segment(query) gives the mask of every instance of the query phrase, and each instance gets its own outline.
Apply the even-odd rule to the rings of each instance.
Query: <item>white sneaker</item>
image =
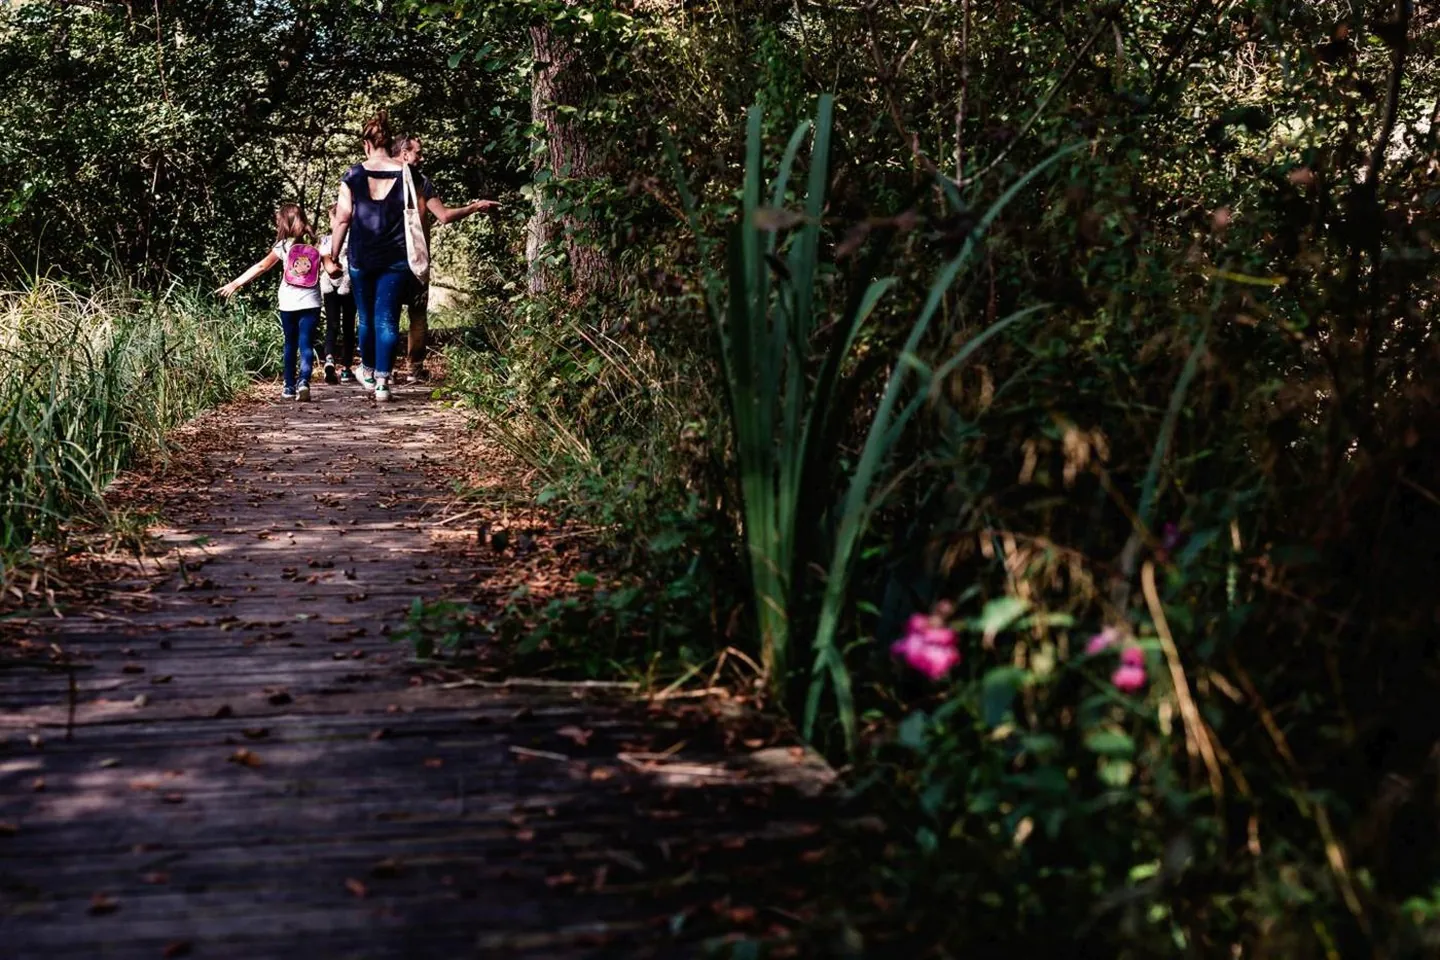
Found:
[[[310,386],[308,382],[301,382],[298,388],[296,399],[300,402],[308,402],[310,399]]]
[[[390,388],[389,377],[376,377],[375,386],[375,398],[377,402],[389,402],[392,398]]]

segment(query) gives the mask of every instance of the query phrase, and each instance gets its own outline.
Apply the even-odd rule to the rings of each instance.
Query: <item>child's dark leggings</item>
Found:
[[[356,338],[356,301],[351,293],[325,292],[323,298],[325,317],[325,355],[342,368],[352,367]]]
[[[295,311],[283,310],[279,312],[284,338],[283,368],[285,389],[292,392],[296,386],[296,363],[298,354],[300,382],[308,384],[313,370],[314,356],[310,346],[313,341],[313,330],[319,318],[319,308],[309,308]]]

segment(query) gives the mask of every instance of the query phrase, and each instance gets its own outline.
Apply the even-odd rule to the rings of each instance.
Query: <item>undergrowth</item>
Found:
[[[170,430],[233,396],[259,374],[273,372],[279,331],[272,314],[240,309],[222,315],[196,294],[176,290],[162,297],[115,285],[88,292],[50,280],[38,280],[25,289],[0,294],[0,489],[0,563],[5,565],[36,540],[57,537],[74,516],[102,507],[104,490],[117,473],[138,458],[159,452]]]

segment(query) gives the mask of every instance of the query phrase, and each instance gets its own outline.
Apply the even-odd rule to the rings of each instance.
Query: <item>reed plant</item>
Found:
[[[787,695],[797,654],[808,654],[810,679],[805,687],[804,732],[812,737],[828,689],[849,750],[855,747],[856,717],[849,673],[837,643],[858,548],[888,486],[882,482],[898,440],[937,384],[954,375],[991,338],[1046,306],[1029,305],[974,332],[956,354],[933,366],[921,359],[922,347],[948,292],[972,263],[983,235],[1009,202],[1049,167],[1084,144],[1062,148],[1016,180],[983,213],[957,253],[939,271],[892,364],[855,465],[847,470],[836,455],[840,430],[851,421],[857,389],[843,381],[868,373],[849,361],[865,323],[898,278],[870,278],[886,252],[878,241],[843,303],[831,303],[818,294],[834,103],[829,95],[820,97],[815,118],[796,127],[768,184],[764,173],[763,112],[758,106],[749,109],[741,217],[731,228],[726,247],[726,273],[712,272],[707,279],[707,301],[718,343],[741,502],[741,532],[749,559],[753,608],[764,666],[773,693]],[[790,201],[791,172],[807,137],[810,141],[808,179],[803,193]],[[701,232],[697,205],[671,148],[683,202],[697,237]],[[806,595],[806,570],[825,573],[818,598]],[[949,181],[941,181],[944,194],[957,206],[963,202]],[[800,623],[814,625],[803,638],[795,636]],[[838,504],[829,493],[844,490]]]
[[[258,373],[269,373],[279,355],[277,326],[271,314],[239,308],[222,316],[199,294],[175,289],[163,296],[141,293],[119,284],[87,292],[44,278],[23,289],[0,293],[0,512],[0,564],[5,564],[37,539],[55,537],[69,520],[102,504],[103,491],[118,472],[139,457],[161,450],[168,431],[234,395]]]

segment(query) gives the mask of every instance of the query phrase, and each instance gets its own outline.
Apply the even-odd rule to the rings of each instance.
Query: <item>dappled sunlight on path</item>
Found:
[[[387,639],[414,599],[482,599],[499,570],[439,543],[455,529],[440,527],[465,434],[462,419],[412,386],[381,408],[346,387],[319,387],[312,405],[247,402],[217,415],[203,433],[204,467],[185,496],[170,501],[163,538],[186,559],[179,574],[65,616],[36,612],[29,633],[69,649],[81,665],[72,721],[65,674],[7,671],[0,682],[0,902],[6,957],[343,957],[689,955],[698,938],[767,930],[788,911],[765,907],[798,896],[779,865],[812,861],[824,835],[817,799],[829,775],[797,748],[772,747],[745,758],[725,751],[712,704],[646,708],[602,687],[446,682]]]

